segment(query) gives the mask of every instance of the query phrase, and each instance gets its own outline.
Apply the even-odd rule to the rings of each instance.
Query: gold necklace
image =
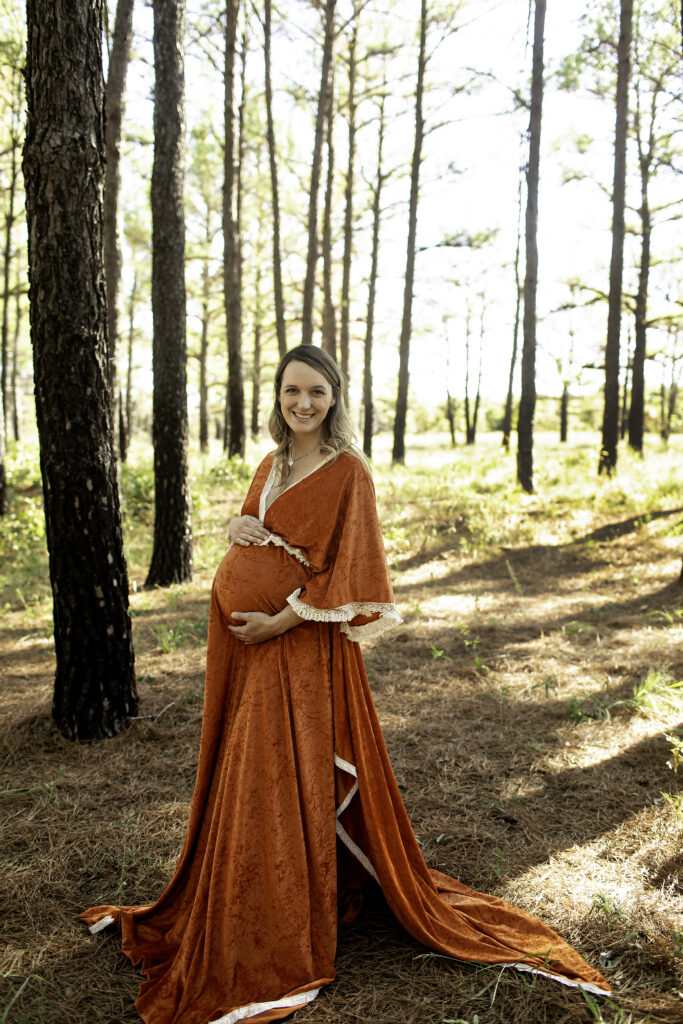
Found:
[[[295,458],[289,457],[288,464],[290,468],[297,462],[306,457],[315,451],[315,450],[320,448],[320,442],[307,452]]]

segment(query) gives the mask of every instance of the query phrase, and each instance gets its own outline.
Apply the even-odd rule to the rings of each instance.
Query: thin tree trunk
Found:
[[[374,421],[372,359],[374,332],[374,326],[379,250],[381,211],[381,195],[385,177],[382,166],[385,125],[386,79],[385,73],[379,108],[378,144],[377,155],[377,168],[372,207],[372,246],[366,324],[366,332],[364,344],[363,399],[364,418],[363,423],[363,451],[369,459],[372,455],[373,419]]]
[[[481,386],[483,363],[484,318],[482,314],[480,325],[479,350],[477,385],[472,421],[472,430],[470,443],[474,443],[476,439],[476,434],[481,398]]]
[[[155,147],[151,190],[153,249],[152,277],[153,345],[153,423],[155,482],[155,514],[154,545],[146,586],[164,586],[190,579],[192,575],[191,503],[187,458],[188,436],[186,349],[186,298],[184,276],[183,146],[184,140],[184,44],[185,0],[154,0],[154,45],[155,79],[154,130]]]
[[[10,387],[12,407],[12,427],[14,440],[19,442],[21,434],[21,397],[18,385],[19,351],[19,343],[22,314],[22,305],[21,300],[22,292],[21,283],[17,275],[15,291],[15,317],[12,350],[12,370]]]
[[[253,439],[257,439],[260,431],[260,397],[261,375],[261,340],[263,315],[262,306],[262,261],[257,258],[255,276],[255,303],[253,323],[253,349],[252,374],[251,434]]]
[[[350,312],[350,282],[353,253],[353,204],[356,140],[356,51],[358,36],[358,29],[361,7],[357,0],[354,5],[352,34],[349,44],[348,79],[348,158],[345,191],[344,244],[342,279],[340,339],[340,361],[344,380],[348,382],[349,376]]]
[[[333,55],[336,0],[325,0],[324,11],[324,40],[321,71],[321,80],[316,117],[309,198],[307,262],[303,296],[302,323],[302,334],[301,339],[303,344],[313,344],[313,315],[316,269],[318,257],[318,196],[320,184],[325,113],[328,106]]]
[[[610,475],[616,467],[619,423],[619,360],[622,294],[626,160],[626,146],[628,126],[628,95],[631,61],[632,19],[632,0],[621,0],[616,103],[614,176],[612,198],[612,246],[610,268],[607,337],[605,352],[605,378],[601,452],[599,457],[598,472]]]
[[[470,376],[469,372],[470,362],[470,343],[471,319],[469,307],[466,316],[465,355],[465,399],[464,403],[466,434],[466,444],[469,445],[473,443],[474,438],[470,413],[470,390],[469,386]]]
[[[137,271],[134,271],[133,282],[129,299],[128,323],[127,354],[126,392],[125,403],[125,425],[127,444],[126,450],[121,450],[121,461],[126,460],[133,429],[133,409],[132,392],[133,370],[134,321],[136,306],[138,282]]]
[[[209,447],[208,426],[208,399],[207,366],[210,312],[211,286],[209,267],[209,247],[211,239],[210,224],[207,215],[206,235],[205,240],[206,250],[202,263],[202,273],[201,329],[199,363],[199,446],[201,452],[207,452]]]
[[[536,397],[535,376],[536,334],[536,298],[538,275],[538,259],[537,236],[541,125],[542,121],[544,28],[546,0],[535,0],[535,10],[531,102],[529,129],[529,161],[527,173],[527,199],[525,232],[526,250],[526,271],[524,287],[524,304],[521,394],[518,417],[517,480],[526,493],[533,493],[533,427]]]
[[[521,316],[522,287],[520,277],[521,233],[522,211],[522,179],[520,175],[518,193],[518,206],[517,239],[514,263],[514,271],[516,295],[515,311],[513,331],[513,343],[510,364],[507,395],[503,420],[502,437],[502,444],[506,451],[509,451],[512,428],[512,417],[514,376],[516,368],[518,349],[519,331]]]
[[[337,358],[336,345],[336,318],[332,290],[332,211],[334,200],[334,182],[335,160],[334,137],[334,64],[330,71],[330,85],[328,91],[328,104],[326,114],[326,135],[328,160],[323,223],[322,248],[323,262],[323,294],[324,298],[323,315],[322,347],[336,362]]]
[[[224,293],[228,350],[228,376],[226,402],[226,439],[229,456],[245,454],[245,439],[244,393],[241,344],[242,325],[239,222],[238,218],[239,190],[237,167],[239,163],[239,138],[236,139],[234,106],[235,98],[235,67],[238,17],[241,0],[229,0],[226,11],[225,54],[225,102],[224,106],[225,136],[223,213],[224,251]]]
[[[628,416],[628,409],[629,389],[630,381],[629,376],[632,363],[631,340],[631,334],[629,329],[627,340],[627,355],[624,374],[624,381],[622,395],[620,419],[620,439],[623,440],[626,435]]]
[[[271,0],[265,0],[264,13],[264,44],[265,90],[267,121],[267,132],[272,198],[272,226],[274,299],[279,356],[283,358],[287,349],[281,266],[280,237],[280,219],[277,156],[273,112],[271,70]]]
[[[649,129],[649,137],[647,147],[643,145],[641,134],[640,95],[637,87],[635,127],[639,164],[641,191],[641,202],[639,213],[641,224],[641,253],[635,311],[635,340],[632,369],[631,399],[628,422],[628,442],[632,450],[642,454],[644,427],[644,373],[647,343],[647,310],[652,226],[648,192],[653,154],[653,138],[655,127],[656,99],[653,98],[652,114]]]
[[[118,201],[121,181],[120,168],[120,149],[124,111],[124,98],[126,78],[133,32],[133,12],[134,0],[117,0],[115,25],[110,55],[106,90],[104,212],[103,238],[108,324],[108,364],[111,393],[115,402],[118,392],[117,378],[118,318],[118,298],[121,274],[121,254],[119,240]],[[116,408],[113,421],[117,423]]]
[[[53,599],[56,672],[52,713],[57,726],[66,737],[85,741],[119,734],[137,709],[126,562],[124,557],[107,363],[106,302],[102,246],[104,158],[104,85],[102,67],[102,0],[28,0],[26,82],[28,111],[24,166],[29,247],[30,305],[36,403],[48,549]]]
[[[408,398],[410,345],[412,321],[412,307],[416,245],[417,213],[419,194],[419,178],[424,130],[424,123],[422,107],[426,59],[427,0],[421,0],[420,33],[415,109],[415,132],[411,171],[411,184],[409,205],[407,251],[402,321],[399,350],[399,375],[393,435],[392,462],[399,463],[405,462],[405,436]]]
[[[560,443],[566,443],[568,436],[568,410],[569,392],[568,383],[565,379],[563,386],[560,402]]]
[[[17,112],[15,108],[15,88],[12,80],[12,101],[10,139],[9,138],[10,162],[9,179],[7,187],[7,200],[8,204],[5,220],[1,340],[1,355],[2,367],[0,389],[0,410],[3,420],[3,435],[6,439],[9,407],[8,393],[9,377],[9,315],[11,270],[14,262],[13,243],[13,232],[16,219],[15,207],[19,170],[17,157],[20,144],[17,127]]]

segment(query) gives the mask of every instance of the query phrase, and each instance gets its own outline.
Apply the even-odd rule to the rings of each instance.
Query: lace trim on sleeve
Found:
[[[375,638],[394,626],[401,624],[402,620],[395,605],[391,603],[369,602],[351,602],[333,609],[319,609],[308,605],[301,601],[298,596],[301,592],[300,588],[287,598],[288,603],[298,615],[305,619],[321,622],[336,622],[340,624],[340,630],[353,642]],[[379,613],[379,619],[366,624],[354,626],[350,625],[350,620],[359,615],[368,616]]]
[[[306,558],[300,548],[290,545],[284,538],[277,534],[271,533],[267,540],[263,542],[263,546],[270,544],[281,547],[309,569],[314,570],[315,568]]]

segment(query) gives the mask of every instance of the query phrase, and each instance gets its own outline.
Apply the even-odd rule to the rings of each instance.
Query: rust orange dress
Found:
[[[265,506],[274,478],[273,456],[267,456],[255,474],[241,513],[259,517],[272,534],[267,544],[231,547],[217,570],[211,596],[204,714],[197,777],[185,842],[171,883],[155,904],[135,907],[95,906],[81,915],[94,933],[111,924],[120,926],[123,950],[145,975],[135,1005],[146,1024],[230,1024],[279,1020],[312,1000],[334,977],[339,891],[372,876],[401,924],[428,947],[461,959],[515,966],[605,995],[609,990],[604,978],[539,919],[493,896],[481,894],[426,867],[399,794],[372,701],[358,641],[399,623],[389,580],[371,478],[359,458],[344,454],[326,462]],[[277,612],[288,602],[305,621],[282,635],[260,644],[245,645],[229,633],[231,610]]]

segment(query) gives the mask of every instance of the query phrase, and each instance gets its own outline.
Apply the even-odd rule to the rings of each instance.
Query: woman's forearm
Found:
[[[274,620],[277,624],[278,636],[304,621],[303,617],[299,616],[288,603],[281,611],[274,616]]]

